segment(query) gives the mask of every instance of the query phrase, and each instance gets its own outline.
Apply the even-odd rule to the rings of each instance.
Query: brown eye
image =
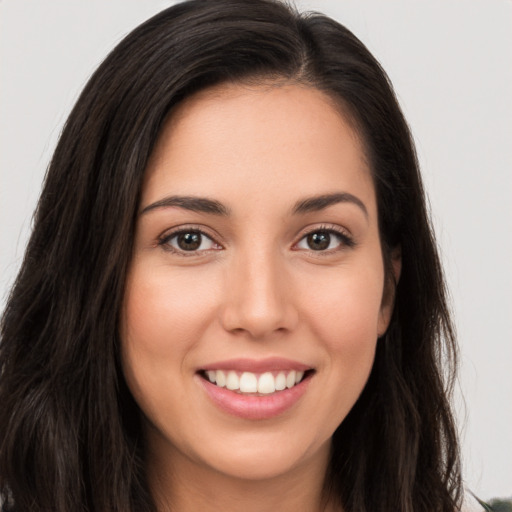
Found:
[[[329,252],[353,247],[356,243],[349,235],[334,229],[318,229],[318,230],[307,233],[300,239],[296,246],[297,249],[319,252]]]
[[[306,238],[307,244],[309,248],[316,251],[320,251],[328,249],[331,243],[331,234],[327,232],[316,232],[314,233],[310,233]]]
[[[220,249],[220,246],[214,242],[211,238],[200,231],[190,230],[175,232],[161,239],[159,243],[162,246],[177,253],[191,253],[205,251],[212,249]]]
[[[182,233],[176,236],[176,243],[179,249],[186,251],[194,251],[198,249],[201,245],[202,239],[202,234],[195,232],[189,233]]]

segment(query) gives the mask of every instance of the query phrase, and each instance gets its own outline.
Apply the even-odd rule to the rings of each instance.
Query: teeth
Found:
[[[239,389],[239,380],[238,376],[235,371],[230,371],[227,376],[226,381],[226,388],[230,390],[234,390]]]
[[[275,381],[275,389],[279,391],[285,389],[286,387],[286,375],[282,372],[281,372],[276,376]]]
[[[217,372],[216,370],[216,382],[217,386],[221,387],[225,387],[226,383],[226,378],[225,374],[222,370],[218,370]]]
[[[287,388],[290,388],[294,386],[295,384],[296,372],[292,370],[287,376],[286,379],[286,384]]]
[[[259,376],[257,389],[259,393],[266,394],[275,392],[275,381],[274,377],[271,372],[267,372]]]
[[[255,374],[248,372],[243,372],[240,378],[240,384],[239,388],[242,393],[251,393],[257,391],[258,380]]]
[[[210,382],[233,391],[239,391],[242,393],[250,393],[269,394],[289,388],[293,387],[301,381],[304,375],[304,371],[281,371],[275,375],[271,372],[266,372],[260,375],[250,372],[243,372],[240,376],[236,371],[208,370],[206,376]]]

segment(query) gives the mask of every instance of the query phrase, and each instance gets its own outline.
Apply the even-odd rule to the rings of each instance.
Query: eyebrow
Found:
[[[190,196],[168,196],[149,205],[143,208],[140,215],[156,209],[170,207],[177,207],[192,211],[222,216],[229,216],[230,210],[224,205],[216,200],[206,198]],[[359,207],[368,219],[368,212],[366,207],[360,199],[350,193],[340,192],[341,193],[326,194],[310,197],[300,200],[296,203],[292,209],[292,214],[302,214],[319,211],[336,204],[341,203],[352,203]]]
[[[349,193],[341,192],[340,193],[326,194],[306,198],[297,202],[292,210],[294,214],[302,214],[319,211],[336,204],[341,203],[352,203],[359,207],[364,213],[366,218],[368,218],[368,211],[364,203],[357,197]]]
[[[160,208],[173,207],[177,207],[192,211],[217,215],[222,216],[226,216],[230,214],[228,208],[218,201],[206,198],[187,196],[169,196],[155,202],[143,208],[140,214],[141,215],[153,210]]]

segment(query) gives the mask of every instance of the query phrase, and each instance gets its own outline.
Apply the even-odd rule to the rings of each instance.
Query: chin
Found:
[[[250,481],[273,480],[278,479],[282,476],[289,475],[306,467],[319,465],[323,468],[328,460],[330,449],[330,440],[320,446],[310,446],[305,450],[306,443],[296,440],[293,444],[289,440],[267,440],[259,439],[252,442],[243,442],[234,446],[232,442],[227,445],[218,444],[222,449],[203,454],[203,464],[214,469],[220,473],[233,478]]]

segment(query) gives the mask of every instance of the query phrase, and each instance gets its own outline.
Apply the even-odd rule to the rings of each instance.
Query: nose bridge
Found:
[[[247,331],[252,337],[260,338],[278,330],[290,330],[294,327],[297,320],[297,313],[291,300],[289,287],[290,283],[286,278],[286,270],[278,252],[268,247],[253,247],[239,252],[230,268],[223,315],[223,321],[226,329],[232,331]]]

